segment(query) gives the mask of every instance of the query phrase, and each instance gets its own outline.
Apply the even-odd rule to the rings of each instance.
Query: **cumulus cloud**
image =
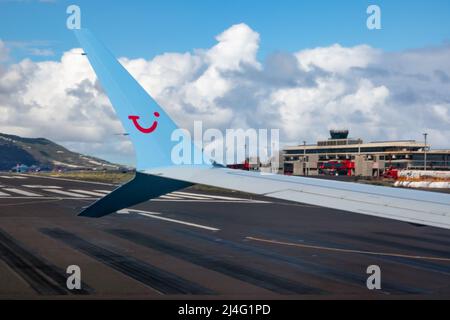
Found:
[[[347,48],[343,47],[338,44],[335,44],[329,47],[322,47],[311,49],[307,49],[300,51],[295,55],[298,60],[300,68],[305,71],[310,71],[315,67],[320,68],[328,72],[346,73],[351,68],[357,67],[364,68],[366,67],[379,56],[380,52],[366,45],[362,45],[351,48]]]
[[[182,127],[191,129],[195,120],[203,120],[205,128],[278,128],[282,142],[296,143],[303,140],[313,142],[326,136],[329,128],[349,128],[353,136],[361,137],[367,140],[394,139],[419,139],[424,131],[430,132],[430,140],[436,146],[448,146],[450,135],[450,45],[388,53],[366,45],[347,47],[336,44],[326,47],[302,49],[295,53],[273,53],[262,62],[257,59],[260,35],[245,24],[238,24],[231,27],[216,37],[217,43],[210,48],[197,49],[187,53],[166,53],[149,60],[121,58],[121,62]],[[123,130],[86,59],[80,55],[81,49],[72,49],[64,54],[59,61],[35,62],[27,60],[0,68],[0,131],[28,136],[46,136],[78,151],[122,162],[133,162],[132,146],[125,137],[115,135]],[[0,41],[0,58],[7,52]]]
[[[111,156],[114,151],[121,152],[127,149],[129,154],[132,149],[130,145],[121,141],[116,142],[115,133],[123,132],[107,99],[101,91],[96,83],[95,77],[86,59],[80,59],[80,49],[74,49],[64,54],[60,61],[33,62],[27,59],[10,66],[0,73],[0,126],[2,132],[33,137],[46,137],[78,150],[93,154],[105,152]]]

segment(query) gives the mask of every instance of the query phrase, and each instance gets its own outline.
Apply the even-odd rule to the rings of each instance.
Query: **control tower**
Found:
[[[340,139],[348,139],[349,131],[350,130],[330,130],[330,133],[331,139],[335,140]]]

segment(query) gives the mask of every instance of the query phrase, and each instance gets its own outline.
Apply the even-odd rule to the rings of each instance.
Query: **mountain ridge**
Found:
[[[0,170],[9,170],[18,165],[33,166],[48,170],[62,169],[77,170],[118,170],[121,166],[98,158],[81,154],[70,150],[46,138],[28,138],[15,135],[0,133]]]

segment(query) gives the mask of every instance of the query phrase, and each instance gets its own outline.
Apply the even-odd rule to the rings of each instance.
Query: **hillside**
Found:
[[[47,139],[41,138],[24,138],[17,136],[4,134],[0,133],[0,170],[9,170],[18,164],[29,166],[35,166],[49,170],[56,169],[72,169],[70,170],[92,169],[101,170],[99,169],[115,170],[119,168],[119,165],[113,164],[103,160],[73,152]]]

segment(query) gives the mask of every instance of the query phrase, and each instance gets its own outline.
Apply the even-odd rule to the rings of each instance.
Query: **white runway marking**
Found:
[[[231,200],[235,201],[237,200],[241,201],[245,201],[249,199],[238,198],[221,196],[201,194],[188,193],[184,192],[173,192],[173,194],[179,195],[192,196],[196,196],[198,195],[205,198],[215,199],[226,200]]]
[[[26,196],[33,197],[42,197],[42,195],[30,192],[27,191],[14,188],[4,188],[4,190],[14,193]]]
[[[93,196],[97,196],[101,197],[105,196],[105,194],[91,191],[85,190],[73,189],[69,190],[76,193],[79,193]]]
[[[197,224],[179,220],[168,218],[167,218],[160,216],[160,214],[161,213],[138,210],[130,209],[125,209],[118,211],[118,213],[123,214],[131,213],[134,212],[140,215],[151,218],[179,224],[186,225],[192,227],[199,228],[211,231],[219,231],[220,229],[208,226]]]
[[[204,200],[184,199],[168,199],[154,198],[156,199],[152,199],[149,201],[162,202],[181,202],[202,203],[227,203],[232,204],[230,203],[250,204],[266,204],[271,202],[260,201],[256,200],[240,201],[220,200],[208,199]]]
[[[57,201],[66,200],[94,200],[98,199],[97,197],[95,198],[90,197],[86,198],[80,198],[56,196],[41,196],[35,197],[27,196],[29,197],[21,196],[14,196],[4,197],[0,196],[1,199],[16,199],[27,200],[31,199],[48,200],[59,200]]]
[[[167,194],[151,200],[151,201],[166,202],[191,202],[206,203],[210,202],[225,203],[269,203],[271,202],[224,196],[176,191],[175,192]],[[31,184],[29,185],[22,185],[22,187],[32,189],[39,189],[51,193],[60,195],[65,197],[59,197],[59,199],[96,199],[110,194],[113,190],[97,189],[93,190],[71,189],[67,191],[61,186],[36,184],[36,185]],[[54,199],[56,196],[39,194],[32,192],[15,188],[6,189],[5,186],[0,185],[4,191],[9,191],[21,195],[20,197],[1,192],[0,197],[7,198],[16,198],[25,199],[23,196]],[[18,178],[13,176],[0,176],[9,179]]]
[[[179,220],[167,218],[155,215],[144,213],[137,213],[140,215],[152,218],[170,222],[176,223],[193,227],[204,229],[211,231],[219,231],[220,229],[215,228],[207,226],[196,224]]]
[[[27,179],[26,177],[20,176],[0,176],[0,178],[9,179]]]
[[[159,197],[161,199],[177,200],[182,200],[181,198],[173,196],[168,195],[164,195]]]
[[[44,189],[44,188],[51,189],[60,189],[63,187],[57,186],[53,186],[37,185],[23,185],[23,187],[29,188]]]
[[[45,191],[59,194],[72,197],[79,198],[88,198],[89,196],[76,193],[65,191],[60,190],[56,189],[44,189]]]
[[[112,190],[94,190],[94,191],[99,193],[108,194],[112,192]]]
[[[137,213],[141,215],[141,216],[145,216],[150,218],[157,219],[165,221],[172,222],[185,225],[186,226],[203,229],[211,231],[219,231],[220,229],[215,228],[206,226],[199,224],[189,222],[178,220],[167,218],[162,217],[151,214],[144,213],[142,212]]]
[[[266,201],[231,197],[215,195],[200,194],[196,193],[190,193],[177,191],[168,194],[168,196],[180,197],[184,199],[175,199],[183,201],[196,200],[200,200],[196,202],[219,202],[242,203],[271,203]],[[166,198],[161,197],[160,196],[161,200]],[[159,199],[154,199],[157,201]]]
[[[172,196],[174,196],[180,198],[188,199],[199,200],[208,200],[209,198],[203,196],[198,194],[189,194],[178,192],[173,192],[167,195]]]
[[[155,212],[146,211],[134,209],[123,209],[118,211],[117,212],[117,213],[122,214],[129,214],[133,212],[138,213],[145,213],[154,215],[158,215],[161,213]]]

